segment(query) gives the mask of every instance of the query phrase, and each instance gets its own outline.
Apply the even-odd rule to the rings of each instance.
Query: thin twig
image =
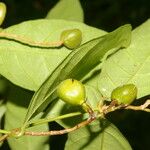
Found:
[[[139,106],[127,105],[122,105],[124,104],[116,106],[114,105],[104,105],[99,109],[101,109],[100,112],[104,114],[104,115],[114,111],[116,110],[123,109],[129,110],[130,108],[130,110],[141,111],[150,112],[150,109],[148,107],[150,104],[150,100],[147,100],[144,104]]]
[[[37,132],[33,131],[35,132],[29,131],[25,131],[24,135],[36,136],[40,136],[55,135],[60,135],[68,133],[76,130],[89,124],[97,118],[93,116],[94,117],[91,117],[88,119],[78,124],[73,127],[61,130],[57,130],[45,132]]]
[[[60,130],[53,131],[43,132],[37,132],[27,131],[23,134],[25,135],[38,136],[55,135],[59,135],[71,132],[87,125],[96,119],[96,116],[95,118],[94,113],[90,106],[86,104],[86,106],[88,106],[89,107],[88,112],[90,116],[87,120],[82,122],[71,128]],[[150,112],[150,109],[148,108],[147,108],[150,104],[150,100],[147,100],[144,104],[139,106],[125,105],[116,105],[116,103],[111,103],[111,104],[107,106],[108,105],[104,105],[101,107],[100,114],[104,113],[102,114],[104,115],[99,115],[99,117],[103,117],[102,116],[119,109],[124,109],[139,110],[143,111]]]
[[[125,109],[130,110],[128,109],[137,111],[139,110],[142,111],[150,112],[150,109],[147,108],[143,109],[141,107],[135,106],[128,106],[123,109]]]
[[[150,100],[148,100],[142,105],[142,109],[145,108],[147,108],[150,104]]]
[[[3,142],[8,136],[8,134],[6,134],[0,137],[0,142]]]
[[[12,34],[4,32],[0,32],[0,38],[10,39],[16,41],[26,44],[33,46],[44,47],[58,47],[62,45],[63,43],[63,41],[51,42],[39,42],[31,40],[25,37],[23,37],[19,35]]]
[[[125,109],[127,109],[136,110],[134,111],[139,110],[149,112],[150,112],[150,109],[148,108],[147,108],[150,104],[150,100],[147,100],[143,105],[137,106],[132,106],[130,105],[124,108]]]
[[[73,127],[61,130],[48,131],[42,132],[44,131],[39,132],[27,131],[24,132],[24,135],[35,136],[43,136],[60,135],[65,134],[76,130],[89,124],[93,121],[96,120],[97,117],[94,112],[88,104],[86,108],[88,108],[89,118],[86,120],[78,124]],[[103,105],[103,106],[99,108],[99,115],[97,116],[102,117],[103,117],[108,113],[112,112],[119,109],[124,109],[139,110],[143,111],[150,112],[150,109],[148,108],[150,104],[150,100],[147,100],[144,104],[139,106],[127,105],[122,104],[120,105],[116,105],[116,103],[112,103],[109,105]],[[0,141],[2,141],[6,139],[9,135],[10,134],[6,134],[0,138]],[[18,131],[15,132],[18,133]],[[15,131],[14,129],[13,131]]]
[[[89,118],[86,120],[74,126],[75,127],[68,128],[61,130],[48,131],[42,132],[44,131],[40,132],[26,131],[25,130],[24,135],[36,136],[40,136],[55,135],[60,135],[68,133],[76,130],[89,124],[96,119],[95,113],[94,112],[90,106],[91,105],[89,105],[86,103],[85,103],[82,105],[84,110],[85,107],[87,113],[88,112],[89,114]]]

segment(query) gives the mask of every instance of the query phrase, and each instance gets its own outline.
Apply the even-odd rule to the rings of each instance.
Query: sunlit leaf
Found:
[[[25,123],[25,124],[36,114],[44,109],[50,102],[56,98],[57,98],[57,96],[54,92],[58,84],[62,81],[67,78],[74,78],[80,80],[91,70],[97,65],[101,62],[100,61],[108,51],[115,48],[126,47],[130,44],[131,29],[131,25],[125,25],[110,33],[106,35],[88,42],[70,53],[66,58],[55,70],[47,79],[38,90],[33,97],[29,106],[28,112],[26,116]]]
[[[104,62],[102,72],[99,77],[99,81],[98,83],[99,89],[104,96],[109,98],[113,89],[120,85],[129,83],[133,83],[137,86],[138,90],[138,98],[145,96],[150,94],[150,65],[150,46],[149,42],[150,38],[150,19],[143,24],[135,29],[132,33],[132,38],[131,45],[127,48],[119,51],[114,55]]]
[[[50,42],[56,42],[60,40],[60,36],[61,32],[67,29],[77,28],[82,31],[83,37],[82,44],[92,39],[105,34],[105,32],[88,26],[82,23],[60,20],[52,20],[43,19],[39,20],[29,21],[16,25],[15,25],[3,30],[3,33],[8,34],[14,35],[20,39],[19,41],[13,40],[13,37],[11,40],[7,38],[0,38],[0,74],[1,74],[15,84],[27,89],[33,90],[37,90],[39,87],[49,75],[56,67],[71,51],[64,47],[64,46],[60,48],[40,47],[35,46],[21,42],[23,39],[34,42],[43,42],[41,43]]]

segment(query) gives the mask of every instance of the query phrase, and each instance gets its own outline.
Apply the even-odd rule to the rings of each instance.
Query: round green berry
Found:
[[[133,84],[127,84],[122,86],[121,86],[114,89],[111,94],[111,100],[116,100],[118,104],[129,104],[131,103],[136,99],[137,95],[137,87]]]
[[[63,81],[58,85],[57,91],[58,97],[65,102],[73,105],[82,105],[85,101],[85,88],[83,84],[79,81],[72,79],[67,79]]]
[[[78,29],[74,29],[70,30],[66,30],[61,33],[60,40],[64,42],[63,43],[66,47],[70,49],[74,49],[78,47],[81,43],[82,39],[82,32]]]
[[[5,18],[6,14],[6,5],[2,2],[0,2],[0,26],[2,24]]]

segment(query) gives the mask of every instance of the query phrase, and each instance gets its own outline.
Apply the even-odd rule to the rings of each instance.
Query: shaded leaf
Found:
[[[136,85],[138,89],[138,98],[145,96],[150,94],[150,65],[150,46],[149,42],[150,36],[150,19],[143,24],[137,28],[132,32],[132,41],[129,47],[120,51],[119,50],[116,54],[109,58],[104,63],[102,68],[102,72],[99,77],[99,81],[98,83],[99,89],[104,96],[109,98],[113,89],[120,85],[125,84],[132,83]]]
[[[39,112],[43,110],[50,102],[56,98],[57,98],[57,96],[54,92],[58,84],[62,81],[67,78],[74,78],[78,80],[80,80],[91,70],[97,65],[101,62],[100,61],[106,53],[110,50],[114,48],[127,47],[130,43],[131,30],[131,26],[129,25],[125,25],[110,33],[106,35],[99,38],[97,38],[88,42],[70,53],[47,79],[35,94],[32,99],[28,109],[28,112],[25,119],[25,124],[35,115]]]
[[[48,13],[46,17],[48,19],[63,19],[72,21],[76,21],[83,22],[84,20],[84,16],[82,8],[80,3],[79,0],[60,0]]]
[[[8,81],[0,75],[0,96],[1,96],[5,95],[8,89]],[[1,102],[0,101],[0,103],[1,103]]]
[[[14,86],[12,87],[11,87],[6,106],[7,112],[6,110],[5,121],[5,129],[10,130],[21,126],[26,113],[28,104],[32,96],[32,93],[30,92]],[[48,141],[49,137],[38,137],[24,136],[22,137],[17,139],[12,137],[8,138],[8,142],[11,149],[12,150],[42,150],[49,150],[49,146]],[[31,131],[48,131],[48,126],[49,125],[45,124],[40,126],[30,128]]]
[[[41,47],[33,46],[29,44],[22,43],[18,41],[6,38],[0,37],[0,73],[5,77],[15,84],[28,89],[33,90],[37,90],[44,81],[48,76],[56,67],[71,51],[64,47],[59,48]],[[105,32],[88,26],[82,23],[60,20],[52,20],[40,19],[42,20],[29,21],[13,26],[3,30],[3,33],[15,35],[17,37],[21,37],[24,39],[32,40],[34,42],[54,42],[59,41],[60,35],[63,30],[75,28],[79,28],[83,33],[83,37],[82,44],[92,39],[105,34]],[[19,40],[22,41],[22,39]]]
[[[1,122],[3,115],[4,117],[5,110],[6,112],[6,108],[5,104],[2,103],[2,100],[0,100],[0,129],[2,129],[2,120]],[[0,148],[2,146],[3,142],[0,142]],[[2,136],[1,132],[0,135],[1,136]]]
[[[6,110],[6,108],[5,104],[1,104],[1,100],[0,103],[0,129],[1,127],[1,120]]]
[[[106,121],[101,123],[97,121],[96,123],[90,124],[91,125],[79,129],[75,131],[68,134],[68,139],[66,143],[65,150],[71,150],[69,149],[78,150],[130,150],[132,149],[127,141],[120,132],[115,126]]]
[[[4,117],[5,110],[6,112],[6,107],[4,103],[3,104],[3,100],[0,100],[0,129],[2,129],[2,120],[1,122],[3,115]],[[0,142],[0,148],[2,146],[3,142]],[[1,136],[2,136],[1,132],[0,135]]]

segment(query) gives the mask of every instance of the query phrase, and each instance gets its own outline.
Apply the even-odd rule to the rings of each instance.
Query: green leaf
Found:
[[[3,100],[0,100],[0,129],[2,129],[2,121],[1,123],[2,117],[3,117],[6,110],[6,107],[4,103],[3,104]],[[3,142],[0,142],[0,148],[2,146]],[[1,132],[0,134],[0,138],[2,136]]]
[[[26,113],[28,104],[33,94],[32,92],[25,90],[15,86],[12,86],[10,90],[7,103],[6,106],[7,109],[5,117],[5,129],[10,130],[21,126]],[[10,138],[8,138],[8,142],[11,149],[12,150],[42,150],[49,150],[49,146],[48,141],[49,137],[38,137],[24,136],[17,139],[12,137]],[[49,125],[45,124],[40,126],[30,128],[31,131],[48,131],[48,126]]]
[[[132,149],[127,141],[120,132],[115,126],[106,121],[105,123],[103,122],[99,123],[98,120],[96,123],[90,124],[90,125],[79,129],[75,131],[68,134],[68,139],[66,143],[65,150],[71,150],[69,149],[78,150],[130,150]]]
[[[32,99],[28,109],[28,112],[25,119],[25,125],[34,115],[38,114],[38,112],[42,111],[50,102],[56,98],[57,98],[57,96],[54,92],[58,84],[62,81],[67,78],[74,78],[78,80],[80,80],[91,70],[97,65],[101,62],[100,61],[103,57],[108,51],[114,48],[127,47],[130,43],[131,30],[131,26],[129,25],[125,25],[110,33],[106,35],[88,42],[77,49],[71,52],[66,58],[54,71],[46,80],[35,94]]]
[[[79,0],[60,0],[53,9],[49,11],[46,17],[48,19],[63,19],[67,20],[74,21],[84,22],[84,16],[82,8],[80,3]]]
[[[37,42],[54,42],[59,41],[61,32],[68,29],[78,28],[82,31],[83,37],[82,44],[94,38],[101,36],[105,34],[105,32],[88,26],[82,23],[60,20],[54,20],[40,19],[42,20],[29,21],[13,26],[3,30],[0,34],[2,33],[14,35],[19,38],[19,37],[23,37],[18,41],[7,38],[0,38],[0,74],[1,74],[15,84],[27,89],[32,90],[37,90],[39,87],[49,75],[56,67],[71,51],[64,47],[64,46],[60,48],[40,47],[35,46],[21,42],[22,38],[30,41]]]
[[[3,100],[0,100],[0,129],[2,129],[2,124],[1,120],[4,115],[5,111],[6,111],[6,107],[4,103],[3,104]],[[0,148],[2,146],[3,142],[0,142]],[[0,135],[1,136],[2,136],[1,132]]]
[[[5,104],[0,104],[0,129],[1,127],[1,120],[6,110],[6,108]],[[1,101],[0,100],[0,102],[1,102]]]
[[[105,61],[102,68],[102,72],[99,77],[99,81],[98,83],[99,89],[104,96],[109,98],[113,89],[123,84],[125,84],[132,83],[136,85],[138,89],[138,94],[137,98],[139,98],[150,94],[150,68],[149,70],[150,62],[150,46],[149,42],[150,38],[150,19],[143,24],[137,28],[132,32],[132,38],[131,45],[127,48],[117,52],[117,53]]]

